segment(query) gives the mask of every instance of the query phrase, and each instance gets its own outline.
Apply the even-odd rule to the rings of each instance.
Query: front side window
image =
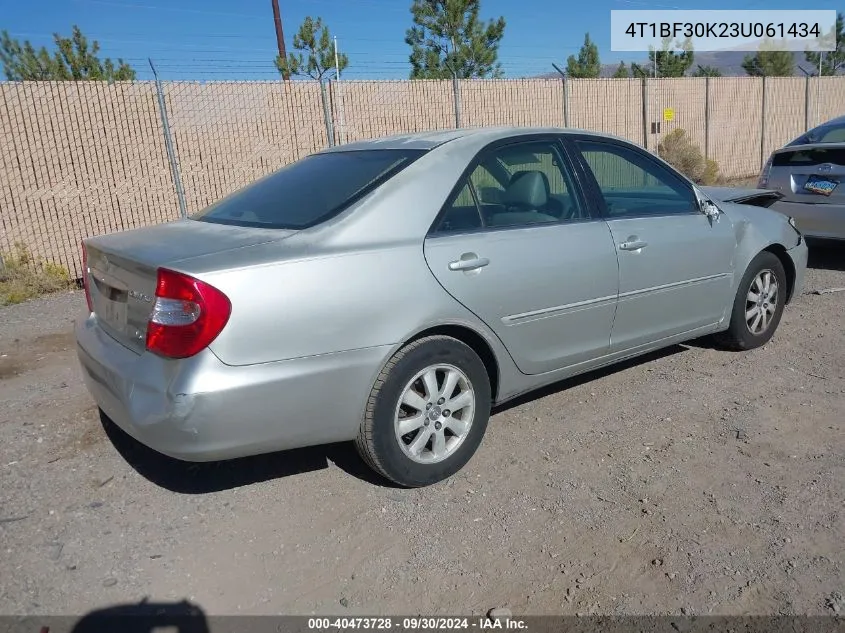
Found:
[[[449,202],[436,232],[440,233],[478,228],[519,227],[540,224],[548,224],[588,218],[575,191],[572,176],[553,142],[530,142],[511,145],[484,154],[465,182]]]
[[[654,216],[696,213],[698,208],[693,190],[668,170],[640,152],[620,145],[591,141],[576,141],[577,146],[594,177],[606,205],[608,217]]]
[[[351,203],[406,167],[425,152],[418,150],[355,150],[312,155],[300,160],[253,183],[194,215],[192,219],[205,222],[276,229],[303,229],[331,218]]]

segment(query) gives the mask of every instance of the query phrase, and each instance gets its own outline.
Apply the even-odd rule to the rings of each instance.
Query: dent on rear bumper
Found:
[[[224,364],[207,350],[193,358],[181,361],[168,360],[148,353],[137,354],[117,343],[97,326],[95,317],[79,322],[76,329],[78,355],[87,388],[106,415],[122,429],[141,443],[169,456],[189,461],[212,461],[313,445],[353,439],[357,433],[365,402],[377,374],[390,351],[390,346],[370,348],[256,365],[233,367]]]

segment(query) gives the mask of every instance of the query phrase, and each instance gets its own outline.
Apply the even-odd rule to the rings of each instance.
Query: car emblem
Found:
[[[822,173],[827,173],[832,171],[832,164],[827,163],[829,164],[824,164],[820,166],[819,165],[818,171]]]
[[[141,292],[134,290],[130,290],[128,295],[139,301],[146,303],[152,303],[152,297]]]

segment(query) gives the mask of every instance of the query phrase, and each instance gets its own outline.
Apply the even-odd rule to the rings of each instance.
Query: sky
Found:
[[[271,0],[28,0],[0,0],[0,27],[21,41],[28,39],[36,46],[50,45],[54,31],[68,36],[74,23],[90,38],[100,41],[102,57],[122,58],[136,69],[139,79],[152,79],[148,58],[152,59],[162,79],[218,80],[239,79],[274,79],[279,76],[272,62],[277,53]],[[486,19],[504,16],[507,24],[498,56],[507,77],[533,76],[553,72],[552,62],[564,67],[568,55],[577,54],[587,31],[598,45],[603,64],[645,59],[646,53],[615,53],[610,50],[610,10],[626,9],[799,9],[794,0],[678,0],[481,0],[481,16]],[[342,78],[351,79],[403,79],[408,77],[408,47],[404,41],[405,30],[411,25],[410,0],[279,0],[288,50],[292,50],[292,37],[306,15],[322,17],[351,63]],[[845,9],[839,0],[813,0],[812,9]]]

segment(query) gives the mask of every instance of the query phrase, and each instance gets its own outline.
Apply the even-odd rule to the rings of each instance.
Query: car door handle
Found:
[[[637,239],[626,241],[619,244],[619,249],[626,251],[633,251],[641,249],[647,246],[647,242]]]
[[[471,257],[454,261],[449,263],[449,269],[453,271],[469,271],[481,268],[487,266],[490,262],[488,258]]]

